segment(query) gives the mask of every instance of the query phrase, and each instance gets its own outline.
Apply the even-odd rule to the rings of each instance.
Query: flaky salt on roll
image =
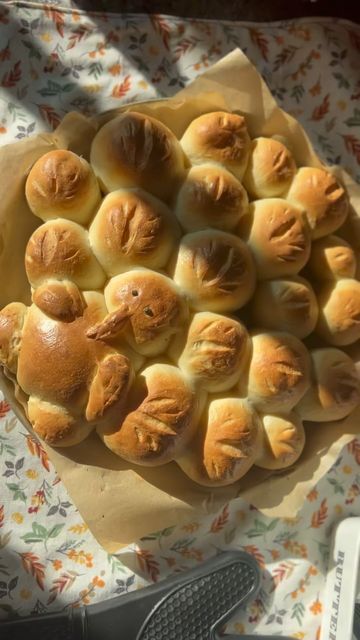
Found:
[[[106,341],[111,342],[123,336],[134,350],[146,356],[150,356],[162,353],[166,350],[172,337],[182,329],[187,317],[187,306],[178,289],[171,279],[159,273],[145,269],[135,269],[114,277],[110,280],[105,289],[105,298],[109,314],[99,323],[90,328],[87,333],[88,337],[96,341]]]
[[[296,277],[270,280],[259,282],[252,300],[252,317],[255,325],[270,329],[289,332],[300,338],[306,338],[315,328],[318,317],[318,306],[315,294],[309,282],[303,278]]]
[[[65,322],[49,315],[34,304],[28,309],[21,331],[21,345],[18,357],[17,380],[24,393],[28,395],[27,414],[35,433],[51,446],[69,446],[82,441],[97,424],[111,424],[126,400],[127,393],[133,377],[131,364],[127,357],[103,343],[97,343],[88,339],[86,335],[87,328],[102,318],[107,313],[103,296],[95,292],[85,292],[82,313],[75,313],[71,321]]]
[[[94,138],[91,149],[91,164],[103,188],[107,192],[129,187],[140,187],[166,202],[171,197],[184,176],[185,168],[185,160],[183,152],[175,135],[161,122],[150,116],[135,112],[126,112],[112,119],[101,128]]]
[[[80,225],[69,220],[58,218],[60,219],[48,221],[37,228],[30,238],[26,248],[25,257],[25,266],[28,279],[32,287],[37,287],[48,278],[73,280],[81,289],[98,289],[105,283],[105,273],[91,251],[87,231]]]
[[[250,148],[250,139],[244,117],[233,113],[219,111],[201,115],[192,121],[181,138],[181,145],[190,161],[194,165],[202,164],[209,161],[220,163],[241,181],[247,165]]]
[[[347,278],[332,282],[323,283],[321,288],[317,290],[319,309],[319,316],[316,331],[322,338],[332,345],[337,346],[341,346],[350,345],[360,338],[360,282],[351,278]]]
[[[283,143],[273,138],[260,137],[252,140],[250,150],[250,155],[249,160],[243,181],[245,187],[252,199],[268,198],[281,196],[285,194],[289,188],[296,171],[296,165],[293,156]]]
[[[197,382],[199,387],[214,392],[229,390],[238,382],[240,377],[248,366],[251,349],[251,341],[246,329],[238,320],[209,312],[199,312],[194,315],[188,329],[185,346],[178,360],[179,367]]]
[[[310,381],[310,357],[306,348],[300,340],[290,334],[281,332],[263,333],[252,335],[252,354],[248,382],[248,399],[256,408],[265,413],[285,413],[291,411],[299,401],[309,387]]]
[[[272,470],[279,470],[293,465],[299,458],[305,446],[305,434],[303,425],[301,419],[294,413],[290,413],[285,415],[261,415],[262,428],[260,432],[259,452],[255,462],[256,465],[262,468]]]
[[[356,255],[354,250],[346,241],[339,237],[331,234],[312,243],[310,259],[307,265],[307,269],[314,279],[321,280],[332,280],[342,278],[354,278],[356,273],[357,267]]]
[[[253,465],[258,452],[259,433],[261,428],[259,417],[252,407],[244,400],[232,397],[210,399],[210,401],[194,439],[182,456],[176,459],[177,464],[191,479],[201,485],[213,487],[229,485],[241,479]]]
[[[303,420],[322,422],[339,420],[350,414],[360,402],[360,381],[354,363],[348,355],[336,348],[314,349],[311,353],[312,364],[311,385],[299,403],[296,409]]]
[[[165,266],[173,249],[175,244],[180,236],[180,230],[173,215],[163,202],[140,189],[123,189],[112,192],[106,196],[89,229],[89,239],[93,252],[108,275],[113,276],[134,266],[142,266],[159,269]]]
[[[349,209],[349,202],[348,197],[344,189],[331,173],[323,169],[311,167],[303,167],[298,170],[287,195],[287,199],[304,210],[311,230],[312,239],[318,239],[334,232],[343,224],[347,216]]]
[[[100,201],[101,196],[99,186],[93,170],[87,161],[68,150],[54,150],[47,153],[37,160],[30,171],[26,182],[25,191],[28,204],[33,213],[44,221],[60,217],[84,224],[88,223]]]
[[[208,230],[195,232],[184,236],[180,243],[173,276],[175,282],[188,298],[190,306],[194,309],[218,312],[231,312],[245,305],[252,296],[255,286],[255,269],[253,259],[249,249],[243,241],[231,234],[215,230]]]
[[[148,367],[138,376],[130,393],[126,416],[118,422],[116,429],[112,430],[99,428],[98,433],[107,447],[117,455],[132,463],[149,466],[161,465],[169,462],[180,455],[193,436],[197,426],[200,408],[200,398],[178,368],[165,364],[155,364]]]
[[[246,191],[238,180],[228,171],[215,164],[208,163],[192,167],[179,191],[175,204],[175,213],[182,227],[186,232],[190,232],[210,228],[214,228],[226,231],[233,231],[237,226],[242,216],[248,212],[248,199]]]
[[[240,235],[248,242],[255,260],[258,279],[269,279],[295,275],[305,266],[310,254],[310,236],[306,222],[300,210],[282,198],[270,198],[255,201],[249,205],[249,215],[240,222]]]

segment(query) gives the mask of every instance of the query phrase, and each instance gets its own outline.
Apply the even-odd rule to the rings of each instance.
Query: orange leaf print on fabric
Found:
[[[291,78],[295,81],[299,79],[301,76],[305,77],[308,70],[312,68],[312,62],[321,58],[319,51],[313,50],[308,54],[305,60],[301,63],[296,71],[291,74]]]
[[[4,400],[0,401],[0,418],[4,417],[10,410],[10,406],[9,403]]]
[[[308,556],[307,548],[305,544],[299,543],[298,541],[289,539],[291,540],[284,541],[283,545],[284,549],[297,556],[306,559]]]
[[[69,589],[75,581],[79,574],[75,572],[69,571],[63,573],[57,578],[53,580],[53,586],[50,590],[50,595],[47,602],[48,605],[55,601],[59,594]]]
[[[272,574],[273,581],[273,585],[270,591],[274,591],[277,586],[285,579],[287,579],[291,576],[296,565],[293,561],[289,561],[287,562],[282,562],[279,566],[275,568]]]
[[[9,41],[8,44],[4,48],[0,50],[0,61],[5,61],[10,59],[10,52]]]
[[[118,63],[116,64],[114,64],[108,68],[109,73],[113,76],[115,76],[120,75],[120,74],[122,70],[122,65]]]
[[[357,497],[358,497],[360,493],[360,489],[358,485],[354,482],[350,487],[348,490],[345,502],[345,504],[352,504]]]
[[[84,39],[92,33],[93,29],[91,25],[83,24],[76,28],[72,33],[69,38],[69,43],[65,50],[69,50],[73,48]]]
[[[0,505],[0,527],[1,529],[4,523],[4,505]]]
[[[50,471],[49,460],[46,452],[42,446],[34,437],[27,433],[26,437],[27,445],[29,450],[32,455],[36,455],[39,458],[44,469],[49,472]]]
[[[315,615],[322,613],[322,605],[318,598],[317,598],[309,608],[311,612]]]
[[[159,575],[159,563],[154,559],[154,555],[150,552],[146,550],[142,549],[136,549],[136,555],[141,571],[148,574],[150,578],[153,582],[157,582]]]
[[[347,445],[348,451],[353,455],[356,462],[360,465],[360,440],[354,439]]]
[[[9,71],[5,73],[1,81],[1,86],[7,88],[14,87],[18,83],[21,78],[22,73],[21,68],[21,62],[17,61],[14,65]]]
[[[360,164],[360,139],[356,138],[356,136],[352,134],[345,134],[347,135],[342,135],[343,138],[345,143],[346,148],[356,159],[358,164]]]
[[[319,528],[325,521],[328,515],[327,498],[323,499],[318,510],[313,513],[311,520],[311,527],[314,528]]]
[[[89,568],[93,567],[93,557],[91,553],[86,553],[82,550],[78,551],[74,549],[71,549],[66,553],[67,557],[75,562],[85,566]]]
[[[251,554],[256,560],[261,568],[265,568],[265,561],[264,556],[260,551],[255,545],[247,545],[243,547],[244,551],[245,551]]]
[[[57,31],[61,38],[65,37],[64,36],[64,28],[65,18],[63,13],[55,9],[49,5],[44,5],[45,14],[55,25]]]
[[[314,108],[312,115],[310,119],[313,121],[318,121],[322,119],[328,112],[330,107],[329,98],[329,94],[326,94],[323,99],[322,103],[321,104]]]
[[[249,30],[251,39],[253,43],[257,46],[264,60],[268,62],[268,51],[269,49],[268,40],[260,30],[256,28],[250,28]]]
[[[194,523],[189,523],[184,525],[180,528],[183,528],[181,529],[187,532],[192,533],[198,530],[199,526],[199,523],[193,522]]]
[[[216,533],[222,530],[227,523],[229,518],[229,508],[227,503],[223,509],[221,513],[218,517],[216,517],[212,523],[209,531],[212,533]]]
[[[88,529],[88,525],[85,523],[79,523],[81,524],[77,524],[70,527],[69,528],[68,530],[76,534],[81,534],[85,533]]]
[[[197,42],[196,38],[191,37],[193,38],[186,38],[181,41],[176,47],[175,50],[175,54],[173,60],[175,62],[177,62],[185,53],[189,53],[195,46]]]
[[[45,565],[40,562],[40,558],[31,552],[25,552],[19,554],[25,571],[34,577],[40,589],[44,591]]]
[[[307,494],[306,499],[310,502],[316,501],[316,500],[318,497],[318,491],[314,488]]]
[[[351,44],[360,52],[360,34],[357,32],[353,30],[349,29],[348,32]]]
[[[115,85],[112,90],[111,96],[115,98],[120,98],[124,96],[130,90],[131,86],[131,79],[130,75],[127,75],[124,79],[122,83]]]
[[[157,14],[150,15],[151,23],[155,31],[160,35],[164,45],[169,52],[170,48],[169,44],[170,38],[171,28],[169,24],[165,20],[163,17]]]
[[[48,124],[54,129],[58,126],[61,120],[60,116],[56,113],[55,109],[51,106],[46,104],[39,104],[37,105],[41,115]]]
[[[309,89],[309,93],[313,96],[319,95],[321,92],[321,88],[320,77],[317,82]]]

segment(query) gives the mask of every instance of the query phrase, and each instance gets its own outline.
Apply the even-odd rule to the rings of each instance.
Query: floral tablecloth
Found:
[[[231,50],[239,46],[257,66],[282,107],[301,120],[318,151],[327,163],[341,163],[360,183],[360,27],[348,22],[323,19],[264,24],[215,22],[159,16],[82,13],[72,5],[1,2],[0,7],[0,144],[54,128],[69,109],[92,114],[128,101],[171,95]],[[223,548],[245,549],[254,555],[263,569],[263,584],[258,598],[227,627],[232,632],[282,633],[306,640],[318,639],[323,607],[322,597],[329,550],[329,534],[335,522],[348,515],[360,514],[360,439],[349,444],[325,477],[304,498],[304,506],[294,519],[268,519],[239,498],[223,508],[218,514],[148,535],[115,555],[109,555],[95,542],[40,445],[17,420],[4,399],[0,399],[0,617],[33,614],[87,604],[141,587],[175,572],[195,565]]]

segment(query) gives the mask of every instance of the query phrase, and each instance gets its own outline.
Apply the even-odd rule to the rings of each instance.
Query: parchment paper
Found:
[[[228,501],[240,496],[268,515],[293,517],[301,506],[305,495],[329,468],[343,446],[359,432],[360,412],[359,407],[349,418],[339,422],[306,424],[306,447],[300,461],[294,469],[275,475],[255,467],[238,483],[230,487],[213,490],[201,487],[189,480],[174,463],[154,469],[129,465],[106,449],[95,434],[76,447],[55,450],[47,447],[47,451],[70,495],[97,540],[110,552],[148,533],[198,517],[199,512],[211,513]],[[98,127],[124,109],[140,111],[159,117],[180,137],[193,118],[202,113],[219,109],[239,112],[245,116],[251,136],[278,135],[285,139],[299,165],[322,166],[308,138],[299,123],[279,108],[259,74],[242,52],[235,50],[208,70],[174,98],[166,101],[155,101],[134,105],[111,111],[89,120],[76,113],[68,114],[54,133],[37,136],[0,149],[0,276],[0,307],[15,299],[29,303],[30,291],[24,268],[24,252],[28,238],[40,221],[32,215],[25,202],[24,187],[27,174],[36,159],[52,148],[69,148],[88,158],[92,139]],[[340,167],[331,167],[333,171],[347,187],[354,210],[360,212],[360,189]],[[0,373],[0,384],[23,423],[30,429],[20,403],[16,400],[13,383]]]

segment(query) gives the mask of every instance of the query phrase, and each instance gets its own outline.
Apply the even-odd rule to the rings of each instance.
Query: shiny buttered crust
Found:
[[[61,217],[86,225],[100,202],[101,195],[98,183],[92,168],[85,159],[68,150],[54,150],[43,155],[33,166],[26,181],[25,192],[28,205],[33,213],[44,221]]]
[[[359,403],[359,379],[350,356],[330,346],[357,345],[360,337],[360,285],[359,281],[360,219],[350,207],[345,189],[326,168],[298,167],[285,141],[264,136],[250,138],[243,115],[221,111],[206,113],[189,122],[180,139],[163,123],[144,113],[126,111],[105,123],[98,131],[91,145],[90,162],[65,149],[45,153],[30,169],[24,190],[30,211],[43,221],[29,238],[25,253],[25,265],[33,300],[29,307],[15,301],[0,311],[0,361],[9,376],[17,379],[28,418],[36,434],[53,447],[76,445],[95,429],[106,447],[130,463],[153,466],[175,461],[193,481],[209,487],[228,485],[241,479],[253,465],[274,471],[293,465],[300,456],[305,440],[302,420],[325,421],[345,418]],[[301,338],[314,347],[325,345],[310,355]]]
[[[340,420],[348,415],[358,406],[360,399],[360,380],[354,363],[349,356],[339,349],[333,348],[322,348],[311,351],[312,368],[311,377],[312,375],[311,385],[297,406],[297,413],[305,420],[320,422]]]
[[[90,161],[104,191],[108,192],[127,187],[140,187],[164,201],[169,200],[185,176],[185,157],[178,141],[174,134],[163,124],[154,118],[135,112],[126,112],[107,122],[96,135],[92,143]]]

